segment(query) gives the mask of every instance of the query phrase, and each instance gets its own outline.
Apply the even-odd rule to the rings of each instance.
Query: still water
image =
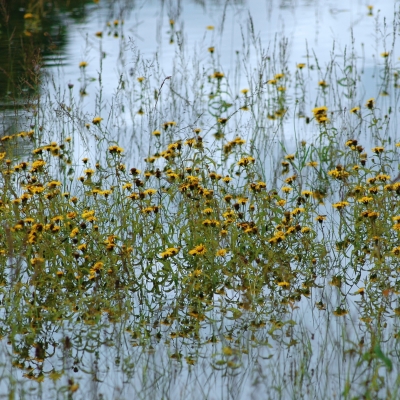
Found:
[[[326,77],[333,64],[339,65],[344,73],[346,60],[356,57],[358,70],[352,74],[361,81],[357,101],[378,96],[380,91],[377,64],[383,66],[380,53],[392,50],[393,38],[390,28],[395,18],[396,1],[387,1],[374,5],[370,12],[364,1],[347,2],[293,1],[152,1],[100,2],[96,3],[68,2],[68,6],[48,6],[39,21],[36,17],[24,20],[24,3],[12,2],[12,12],[7,33],[15,26],[14,36],[22,35],[22,42],[13,37],[11,42],[3,34],[2,47],[4,72],[0,86],[3,96],[3,129],[6,133],[12,125],[12,112],[16,104],[24,105],[24,93],[31,92],[39,69],[41,69],[42,94],[46,93],[62,102],[71,96],[79,100],[79,109],[89,119],[101,113],[110,115],[111,103],[117,101],[124,114],[123,120],[111,121],[107,129],[114,133],[119,140],[132,139],[139,143],[141,157],[148,152],[147,138],[153,122],[136,114],[141,109],[136,78],[145,74],[154,90],[158,90],[166,76],[172,76],[161,92],[165,97],[170,96],[169,87],[178,95],[190,102],[196,98],[195,87],[189,88],[187,83],[217,66],[227,76],[232,90],[237,94],[241,89],[256,86],[255,75],[265,81],[271,78],[266,71],[265,60],[274,57],[272,71],[277,73],[284,69],[294,75],[297,64],[304,63],[317,70],[312,76],[307,72],[308,106],[313,107],[317,91],[316,83]],[[133,88],[137,94],[129,99],[118,93],[121,82]],[[161,118],[174,119],[171,109],[164,115],[160,109]],[[293,103],[300,94],[291,92],[287,98]],[[78,67],[82,60],[88,64],[84,71]],[[180,109],[180,115],[183,120],[188,110]],[[211,46],[215,48],[212,60],[208,51]],[[303,131],[300,135],[307,138],[311,132]],[[393,49],[393,61],[398,58],[397,52]]]
[[[292,152],[301,140],[313,142],[319,128],[306,122],[314,107],[326,105],[334,112],[331,117],[343,131],[355,132],[375,145],[376,138],[365,138],[366,133],[346,115],[351,108],[364,105],[368,98],[375,97],[383,112],[392,107],[392,126],[396,126],[399,109],[399,92],[385,74],[389,61],[394,69],[399,67],[400,48],[395,41],[399,22],[399,2],[394,0],[371,4],[361,1],[188,1],[100,1],[93,2],[75,1],[27,6],[23,1],[11,3],[9,23],[3,26],[1,45],[3,75],[0,81],[2,136],[20,130],[34,129],[41,132],[43,143],[72,137],[76,160],[72,161],[71,180],[79,176],[78,159],[101,161],[100,143],[118,144],[126,150],[125,163],[140,169],[159,144],[152,133],[168,121],[175,121],[177,128],[165,140],[189,139],[194,128],[201,126],[204,141],[212,145],[221,134],[227,141],[241,135],[264,162],[259,173],[272,185],[283,180],[276,167],[283,156]],[[321,299],[336,305],[335,287],[316,286],[310,300],[307,294],[285,315],[281,309],[254,314],[247,310],[240,293],[231,289],[227,291],[231,302],[241,304],[243,311],[227,306],[219,295],[212,299],[219,307],[208,304],[202,320],[193,310],[187,313],[198,321],[198,337],[178,336],[179,324],[191,326],[185,318],[169,319],[174,313],[173,295],[165,294],[159,304],[150,282],[148,292],[125,299],[130,315],[116,316],[114,324],[110,314],[97,317],[95,330],[89,323],[73,318],[57,327],[46,340],[53,345],[54,354],[46,357],[40,369],[52,377],[38,384],[5,361],[3,366],[1,392],[6,396],[14,390],[13,398],[71,398],[75,399],[186,398],[197,399],[300,398],[294,387],[304,388],[303,398],[341,398],[345,385],[343,368],[351,372],[356,364],[350,352],[343,358],[340,352],[342,343],[358,342],[363,333],[358,329],[357,301],[350,300],[348,321],[339,326],[331,317],[321,319],[313,304]],[[211,77],[218,72],[224,76],[216,99]],[[9,342],[2,347],[4,358],[10,360],[12,350]],[[16,156],[27,154],[33,149],[28,146],[16,149]],[[228,122],[222,127],[215,116],[227,118]],[[103,118],[99,127],[92,122],[95,117]],[[395,140],[398,132],[394,129],[388,133]],[[268,320],[268,329],[263,329],[264,319]],[[307,371],[300,378],[295,371]],[[40,350],[36,350],[36,358],[41,358]],[[286,83],[279,86],[273,79]],[[251,102],[252,112],[246,112]]]

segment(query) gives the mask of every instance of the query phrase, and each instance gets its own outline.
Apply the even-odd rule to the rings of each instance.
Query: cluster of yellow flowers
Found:
[[[167,248],[164,252],[160,253],[160,257],[164,259],[175,256],[176,255],[179,253],[179,248],[171,247],[173,248]]]
[[[319,124],[324,124],[329,122],[329,119],[327,115],[328,108],[325,106],[320,106],[322,107],[317,107],[312,110],[314,117]]]

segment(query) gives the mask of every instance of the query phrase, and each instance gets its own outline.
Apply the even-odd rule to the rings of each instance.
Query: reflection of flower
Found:
[[[343,316],[349,313],[348,312],[346,309],[339,307],[338,306],[334,312],[333,310],[333,314],[336,316]]]

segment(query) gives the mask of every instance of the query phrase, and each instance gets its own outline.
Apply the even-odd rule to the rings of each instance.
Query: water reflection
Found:
[[[0,104],[2,135],[12,134],[35,125],[33,120],[37,110],[43,77],[43,68],[62,65],[65,59],[62,55],[65,51],[68,39],[68,31],[74,23],[81,21],[88,15],[87,5],[89,1],[72,0],[68,2],[60,1],[45,2],[41,1],[30,2],[21,0],[3,2],[1,15],[0,60]],[[21,148],[14,153],[19,154],[24,153],[26,149]]]
[[[5,133],[11,133],[2,143],[9,159],[25,142],[27,147],[35,145],[34,164],[5,162],[1,177],[6,194],[0,204],[4,219],[2,226],[1,327],[3,357],[12,361],[11,373],[3,375],[3,391],[32,383],[31,398],[87,396],[88,387],[93,398],[128,396],[134,390],[140,398],[210,398],[218,387],[222,398],[248,398],[262,390],[271,398],[327,397],[347,388],[347,377],[358,374],[352,381],[353,393],[369,391],[369,383],[358,377],[365,365],[372,380],[384,366],[388,388],[395,381],[393,361],[399,308],[395,297],[400,289],[394,272],[398,266],[390,217],[397,203],[398,187],[385,188],[390,179],[380,171],[392,168],[379,149],[369,159],[361,145],[363,135],[370,134],[377,142],[382,139],[381,129],[390,123],[368,106],[350,114],[347,109],[362,103],[355,90],[358,80],[355,54],[324,69],[321,61],[308,54],[304,63],[288,63],[288,41],[273,40],[274,50],[264,49],[247,17],[241,25],[245,39],[219,51],[216,29],[207,29],[209,16],[192,15],[190,22],[202,17],[199,42],[185,39],[183,3],[161,2],[166,15],[155,14],[161,30],[159,48],[154,58],[145,58],[139,45],[129,46],[128,34],[139,26],[130,21],[136,3],[114,2],[99,5],[71,2],[66,8],[55,2],[37,9],[13,10],[19,17],[20,45],[7,41],[15,68],[4,85],[17,107],[3,114]],[[371,187],[351,186],[368,161],[378,176]],[[224,16],[238,16],[243,9],[228,9],[230,2],[194,2],[218,7]],[[332,211],[330,202],[354,199],[356,220],[346,210],[346,201]],[[159,2],[145,10],[147,32],[154,28],[154,14]],[[244,170],[255,161],[247,152],[267,161],[248,177]],[[379,213],[362,207],[374,201],[388,218],[378,219]],[[164,46],[173,72],[169,76],[161,60]],[[234,63],[219,59],[239,46]],[[19,124],[29,125],[33,132],[15,136]],[[85,37],[88,51],[76,50],[79,38]],[[391,69],[387,68],[379,78],[389,85]],[[22,184],[14,193],[10,190],[15,175]],[[300,141],[309,133],[317,136],[319,142]],[[54,180],[44,161],[60,174]],[[208,146],[217,149],[215,159],[209,157]],[[83,34],[71,28],[88,25]],[[361,199],[363,189],[375,197]],[[323,112],[311,111],[314,100]],[[345,380],[340,374],[345,367],[350,371]],[[288,2],[276,2],[276,8],[288,6]],[[277,184],[285,182],[286,188],[279,192]],[[382,388],[371,385],[374,395]],[[41,74],[43,62],[49,75]],[[123,156],[136,146],[137,152]],[[297,5],[290,3],[291,15]],[[236,187],[229,186],[233,176]],[[394,96],[387,101],[397,104]]]

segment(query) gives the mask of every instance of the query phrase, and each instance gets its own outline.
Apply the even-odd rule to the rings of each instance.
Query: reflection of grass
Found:
[[[356,395],[367,398],[398,391],[398,385],[390,374],[395,368],[399,309],[398,305],[400,257],[400,183],[391,183],[390,173],[397,158],[397,147],[383,133],[391,121],[382,116],[375,99],[337,114],[328,102],[306,109],[305,96],[298,101],[311,118],[293,111],[287,97],[291,84],[304,96],[306,64],[298,64],[292,76],[287,65],[279,72],[270,73],[265,85],[270,100],[265,109],[258,109],[264,85],[253,91],[245,89],[233,97],[227,77],[216,65],[204,78],[211,95],[202,99],[211,121],[211,128],[196,119],[190,129],[179,122],[179,112],[157,122],[149,116],[153,143],[143,165],[126,166],[126,150],[107,135],[105,117],[77,118],[76,104],[59,104],[59,115],[69,115],[58,134],[57,122],[1,138],[0,264],[2,337],[7,337],[14,368],[22,370],[25,377],[38,382],[67,378],[64,388],[71,396],[83,390],[67,369],[89,372],[97,382],[110,364],[140,387],[145,398],[155,397],[169,387],[171,376],[178,367],[200,380],[203,368],[220,378],[250,375],[279,397],[303,398],[307,397],[326,398],[339,388],[344,398]],[[287,151],[284,145],[271,174],[265,174],[260,151],[273,143],[268,136],[257,137],[265,120],[282,130],[290,112],[318,133],[312,145],[302,140]],[[64,137],[64,133],[80,126],[96,139],[97,160],[86,157],[78,162],[73,145],[77,137]],[[232,134],[235,118],[248,110],[259,129],[246,136],[239,128]],[[140,86],[140,119],[150,114],[146,99],[155,94],[143,76],[137,79]],[[13,156],[16,147],[27,141],[36,144],[31,156],[21,160]],[[325,99],[337,86],[327,76],[316,85]],[[374,146],[360,139],[359,126],[374,139]],[[339,131],[345,123],[358,127],[350,134]],[[52,131],[52,140],[47,140],[46,131]],[[81,172],[73,180],[74,169]]]
[[[267,325],[275,337],[284,325],[272,316],[283,315],[303,298],[310,299],[318,281],[330,276],[330,257],[341,260],[343,275],[333,277],[329,283],[338,289],[338,307],[316,303],[317,307],[336,316],[346,316],[349,290],[354,291],[364,270],[372,271],[364,289],[355,291],[361,298],[356,309],[360,317],[371,317],[381,325],[385,314],[395,315],[390,301],[400,289],[396,280],[396,272],[399,267],[398,232],[400,183],[391,184],[387,172],[395,150],[374,149],[375,155],[367,156],[357,140],[349,140],[341,150],[341,164],[327,172],[327,185],[343,197],[332,205],[329,215],[321,216],[319,209],[322,198],[313,191],[314,180],[320,173],[314,166],[309,167],[300,188],[298,181],[298,160],[306,154],[303,165],[314,159],[322,169],[324,162],[304,144],[295,155],[286,156],[293,171],[280,188],[273,189],[260,179],[254,165],[255,159],[244,152],[245,141],[238,138],[224,146],[232,152],[234,143],[239,145],[226,170],[214,170],[210,168],[213,155],[198,135],[189,141],[169,143],[148,170],[129,169],[120,161],[124,150],[115,144],[108,147],[104,166],[92,166],[87,158],[77,187],[63,183],[50,173],[52,164],[71,158],[70,141],[45,145],[34,150],[32,160],[14,162],[7,158],[7,150],[2,153],[2,221],[1,274],[4,287],[3,302],[7,311],[5,322],[12,330],[17,366],[25,369],[28,362],[35,361],[38,374],[31,373],[30,378],[41,379],[40,365],[50,350],[50,344],[43,338],[50,324],[56,326],[67,320],[98,326],[105,315],[110,322],[128,323],[137,306],[132,301],[132,295],[149,306],[139,317],[144,323],[129,328],[134,341],[145,346],[155,338],[161,341],[170,330],[158,328],[158,323],[171,328],[168,340],[201,341],[201,324],[222,318],[227,305],[232,313],[228,318],[242,325],[244,313],[254,315],[251,329],[255,332]],[[4,137],[5,150],[15,141],[31,137],[31,132]],[[170,311],[151,311],[155,305],[167,302],[176,304]],[[217,361],[218,367],[238,368],[237,361]],[[221,353],[228,358],[238,351],[225,346]],[[372,322],[365,324],[365,330],[376,340]],[[325,231],[336,231],[335,241],[325,238]],[[195,357],[187,353],[188,364],[195,364]],[[378,157],[369,169],[366,165],[374,157]],[[3,327],[3,336],[12,332]],[[176,352],[170,357],[179,360]]]
[[[0,60],[0,91],[2,102],[1,107],[8,107],[11,103],[15,108],[18,103],[20,108],[31,102],[35,103],[38,88],[40,83],[40,76],[39,71],[42,66],[43,58],[50,64],[63,50],[66,43],[66,32],[68,25],[67,20],[83,19],[86,13],[85,4],[91,1],[72,0],[67,2],[55,0],[50,1],[36,0],[31,1],[25,0],[16,0],[11,2],[1,2],[0,32],[2,39],[0,43],[0,52],[2,56]]]

